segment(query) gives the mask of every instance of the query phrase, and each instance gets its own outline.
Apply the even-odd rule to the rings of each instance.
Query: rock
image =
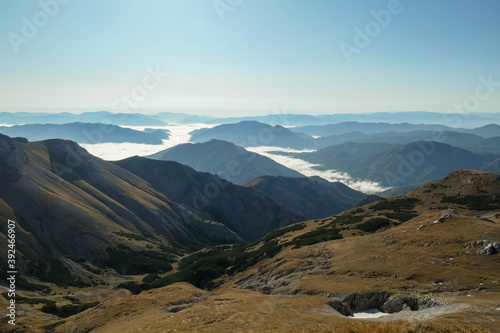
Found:
[[[327,303],[327,305],[328,305],[340,313],[345,316],[351,316],[353,315],[351,307],[347,304],[346,303],[339,300],[334,300],[332,301]]]
[[[487,246],[483,249],[476,252],[480,255],[492,255],[498,253],[497,247],[495,247],[494,243],[491,243],[487,245],[485,245]],[[497,244],[498,246],[498,243]]]
[[[439,223],[445,222],[447,219],[452,217],[452,215],[447,213],[444,214],[439,218],[433,222],[434,224]]]
[[[350,306],[354,311],[358,311],[372,308],[376,308],[380,309],[380,308],[390,296],[390,294],[384,291],[379,292],[371,292],[364,295],[359,294],[355,293],[345,296],[342,301],[350,305]]]
[[[28,139],[23,137],[16,137],[13,139],[21,143],[28,143]]]
[[[465,243],[463,247],[467,249],[468,250],[479,246],[484,247],[475,252],[479,255],[493,255],[499,253],[500,253],[500,243],[495,242],[487,240],[477,240],[479,241]],[[466,251],[467,254],[471,254],[473,252],[469,251]]]
[[[387,200],[388,199],[375,195],[368,195],[366,198],[359,202],[359,204],[355,207],[361,207],[370,204],[374,202]]]
[[[418,296],[414,297],[405,295],[397,294],[392,295],[384,291],[379,292],[371,292],[363,295],[363,294],[352,293],[344,296],[344,297],[335,299],[327,303],[327,304],[340,313],[349,317],[355,311],[360,311],[375,308],[386,313],[394,313],[407,310],[414,311],[425,309],[435,306],[440,305],[440,303],[433,299],[420,297]]]

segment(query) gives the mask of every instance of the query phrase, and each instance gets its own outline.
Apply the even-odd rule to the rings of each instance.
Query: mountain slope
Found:
[[[322,218],[333,215],[354,207],[367,196],[364,194],[354,190],[339,182],[332,183],[319,177],[298,178],[262,176],[241,185],[251,187],[269,196],[279,204],[306,217],[308,219],[313,219]]]
[[[279,125],[273,126],[254,121],[244,121],[234,124],[226,124],[207,129],[193,130],[191,140],[193,142],[203,142],[215,139],[227,141],[231,142],[239,146],[245,147],[260,146],[269,146],[286,147],[300,149],[310,147],[314,142],[313,137],[305,138]]]
[[[162,144],[162,139],[168,139],[169,135],[166,132],[159,130],[143,132],[127,128],[123,128],[115,125],[94,123],[88,123],[74,122],[76,123],[58,124],[39,124],[17,125],[10,127],[0,127],[0,132],[11,137],[25,137],[31,141],[37,141],[58,138],[74,141],[80,143],[88,143],[93,144],[97,143],[110,142],[123,143],[121,142],[152,144]]]
[[[166,246],[172,248],[173,253],[183,249],[195,249],[222,241],[237,241],[241,238],[221,224],[203,220],[172,201],[135,175],[113,164],[92,156],[74,142],[61,140],[50,140],[38,142],[28,142],[24,139],[12,139],[0,134],[0,217],[4,222],[9,219],[17,221],[18,265],[22,271],[46,281],[57,280],[61,283],[61,271],[67,270],[60,262],[87,262],[97,266],[114,268],[121,273],[155,270],[155,266],[167,265],[168,261],[161,264],[154,260],[173,256],[170,251],[165,252]],[[143,259],[123,263],[119,258],[127,254],[131,257]],[[7,238],[2,234],[1,238],[3,245]],[[68,276],[65,283],[71,283],[72,279]],[[6,251],[5,245],[0,251]]]
[[[297,207],[287,207],[288,211],[269,198],[263,198],[253,189],[235,185],[212,174],[198,172],[189,167],[176,162],[155,160],[139,157],[134,157],[113,163],[135,174],[150,183],[153,187],[171,200],[182,205],[190,211],[195,213],[202,218],[222,223],[246,240],[251,241],[255,240],[274,230],[305,219],[304,217],[294,212]]]
[[[441,143],[421,141],[391,148],[369,156],[360,157],[344,152],[329,152],[329,150],[320,150],[310,153],[297,154],[297,156],[313,163],[321,164],[323,168],[344,171],[355,177],[363,177],[370,180],[379,182],[385,187],[404,186],[442,178],[451,171],[463,168],[474,169],[486,171],[498,171],[498,155],[479,155],[466,150]]]
[[[217,332],[234,332],[242,329],[256,332],[279,331],[330,332],[329,328],[315,328],[321,326],[331,326],[331,331],[396,332],[408,327],[408,321],[419,321],[410,331],[477,332],[500,331],[498,307],[500,271],[500,255],[493,250],[500,247],[500,175],[469,170],[459,170],[450,174],[442,180],[401,196],[371,203],[336,216],[301,223],[278,230],[253,243],[211,247],[183,257],[171,272],[137,277],[125,284],[79,289],[57,289],[50,295],[36,297],[57,302],[57,309],[73,306],[68,300],[76,296],[99,301],[98,305],[66,318],[60,318],[40,311],[40,305],[17,304],[26,313],[18,318],[18,332],[48,331],[61,332],[97,331],[102,332],[133,332],[146,329],[152,332],[163,332],[167,330]],[[362,321],[346,316],[350,313],[374,308],[385,312],[384,322]],[[18,291],[31,302],[38,302],[30,292]],[[0,324],[1,329],[9,328],[5,318]],[[7,306],[6,300],[0,298],[0,305]]]
[[[182,144],[165,150],[147,157],[154,159],[175,161],[189,166],[200,172],[210,172],[236,184],[240,184],[257,177],[265,175],[295,177],[303,177],[303,175],[276,162],[271,159],[246,150],[231,143],[219,140],[212,140],[208,142],[195,144]]]

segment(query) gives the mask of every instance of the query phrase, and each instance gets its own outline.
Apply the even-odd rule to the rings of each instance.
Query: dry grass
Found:
[[[421,323],[422,322],[408,322],[404,321],[386,322],[370,322],[360,321],[336,325],[324,328],[309,329],[305,329],[295,332],[298,333],[428,333],[432,332],[441,333],[487,333],[492,331],[483,328],[451,322],[438,321]]]

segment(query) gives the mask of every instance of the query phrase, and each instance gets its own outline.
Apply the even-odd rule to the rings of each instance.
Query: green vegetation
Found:
[[[65,318],[86,310],[93,307],[97,306],[100,302],[94,302],[78,304],[67,304],[60,307],[57,307],[53,301],[52,303],[44,305],[41,310],[43,312],[53,314],[61,318]]]
[[[420,201],[420,200],[416,198],[404,198],[406,199],[387,200],[378,202],[378,203],[371,207],[371,209],[375,211],[384,210],[390,210],[396,212],[400,212],[404,210],[411,210],[416,206],[414,205]]]
[[[31,291],[39,291],[43,293],[49,293],[51,292],[51,288],[47,286],[39,284],[32,283],[27,281],[24,276],[17,276],[16,281],[16,288]]]
[[[142,281],[145,283],[150,283],[158,279],[159,278],[158,274],[154,273],[150,274],[143,278]]]
[[[132,239],[140,241],[147,241],[149,240],[145,237],[141,235],[131,234],[133,233],[120,232],[115,233],[115,234],[126,237],[130,239]]]
[[[391,224],[391,220],[384,218],[372,218],[358,225],[357,226],[356,228],[366,232],[370,232],[375,231],[383,227],[387,226]]]
[[[278,230],[276,230],[270,233],[261,240],[261,241],[265,242],[282,236],[290,232],[304,229],[306,225],[302,223],[298,223]]]
[[[104,261],[103,264],[114,269],[121,274],[137,274],[150,273],[167,272],[173,269],[170,263],[171,257],[169,254],[157,251],[134,251],[122,245],[117,248],[108,248],[107,251],[109,256],[108,260]]]
[[[14,298],[17,304],[38,304],[42,303],[47,305],[54,304],[55,304],[55,302],[50,300],[48,300],[41,298],[32,298],[24,297],[16,293]],[[11,298],[12,297],[8,297],[8,292],[5,292],[1,294],[5,299],[10,300]]]
[[[335,220],[334,219],[334,223],[338,223],[341,225],[346,225],[350,224],[357,223],[361,222],[367,215],[357,215],[357,216],[350,214],[344,214],[346,215],[337,216]]]
[[[386,213],[382,214],[384,215],[388,218],[397,220],[401,222],[405,222],[417,216],[418,216],[418,214],[410,212],[395,212],[391,213]]]
[[[29,275],[34,276],[43,281],[51,282],[59,286],[74,286],[82,288],[91,286],[90,284],[85,282],[79,278],[73,276],[67,267],[63,263],[63,262],[52,256],[46,255],[31,263],[29,271]]]
[[[500,202],[496,196],[480,195],[475,196],[473,195],[467,195],[462,197],[458,196],[446,196],[441,199],[441,203],[454,203],[464,205],[469,209],[474,210],[485,210],[500,209]]]
[[[294,245],[294,248],[299,248],[302,246],[309,245],[336,239],[341,239],[343,235],[340,235],[340,229],[332,228],[327,228],[323,227],[296,237],[287,245],[291,244]]]
[[[130,291],[134,294],[138,294],[143,290],[145,290],[141,287],[146,285],[148,284],[143,284],[141,285],[134,281],[127,281],[129,282],[124,282],[118,285],[117,288],[122,289],[126,289]]]

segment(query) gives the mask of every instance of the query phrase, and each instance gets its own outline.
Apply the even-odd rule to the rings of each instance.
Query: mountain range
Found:
[[[66,112],[51,113],[33,112],[14,112],[16,113],[4,112],[0,112],[0,124],[60,124],[76,122],[109,124],[131,126],[164,126],[168,124],[163,121],[140,113],[114,113],[106,111],[99,111],[95,112],[72,113]]]
[[[192,144],[182,144],[148,156],[153,159],[175,161],[187,165],[200,172],[210,172],[236,184],[240,184],[248,181],[256,177],[266,175],[292,177],[303,177],[303,175],[276,162],[269,158],[249,151],[232,143],[219,140],[211,140],[207,142]]]
[[[500,155],[482,155],[473,153],[467,150],[442,143],[430,141],[418,141],[403,145],[398,145],[388,149],[382,144],[353,144],[334,146],[307,153],[295,153],[294,156],[319,165],[318,169],[327,170],[332,169],[347,172],[352,176],[379,182],[386,187],[404,186],[433,181],[441,178],[452,171],[463,168],[494,172],[500,171]],[[368,154],[369,150],[373,150],[373,154]]]
[[[244,321],[246,331],[291,330],[301,329],[305,332],[329,332],[334,331],[379,332],[407,330],[417,332],[477,332],[498,331],[500,324],[497,313],[500,237],[500,174],[460,169],[449,174],[441,180],[424,186],[404,195],[376,200],[334,216],[297,223],[275,231],[252,243],[212,246],[171,259],[174,263],[168,272],[137,275],[111,278],[105,270],[94,275],[106,282],[87,288],[63,288],[50,284],[51,289],[36,293],[20,289],[19,308],[26,313],[19,319],[19,332],[38,331],[68,332],[95,331],[109,332],[149,330],[157,333],[165,329],[216,332],[238,331]],[[355,319],[351,316],[381,311],[384,316],[384,322]],[[34,279],[29,288],[47,287]],[[1,330],[9,328],[5,321],[0,323]],[[311,322],[325,327],[311,329]]]
[[[279,227],[302,220],[302,216],[287,210],[270,199],[255,194],[255,190],[237,186],[221,180],[216,176],[198,173],[191,168],[174,163],[136,158],[114,164],[95,157],[73,142],[58,139],[34,142],[21,138],[15,139],[0,135],[0,215],[3,220],[12,219],[18,222],[17,239],[19,268],[29,275],[48,281],[62,283],[60,272],[65,271],[66,284],[76,284],[80,280],[69,277],[91,274],[74,263],[87,262],[95,267],[111,267],[122,274],[129,272],[165,270],[169,266],[158,261],[183,251],[197,249],[212,244],[253,240]],[[218,184],[220,192],[213,196],[213,192],[201,192],[205,198],[210,198],[204,214],[186,209],[183,204],[192,204],[189,200],[200,191],[211,191],[214,184]],[[119,166],[121,163],[132,170],[148,170],[147,181]],[[170,195],[182,203],[175,202],[165,195]],[[134,259],[129,262],[123,261],[126,256]],[[1,235],[2,242],[6,241],[5,235]]]
[[[433,141],[446,143],[458,147],[486,147],[491,145],[490,140],[495,140],[493,136],[500,133],[500,125],[490,125],[469,130],[465,129],[459,129],[447,130],[445,126],[436,125],[386,124],[344,123],[336,125],[326,125],[323,134],[332,134],[315,138],[297,129],[299,132],[278,125],[273,126],[255,121],[244,121],[240,123],[219,125],[211,128],[200,129],[191,132],[191,142],[204,142],[212,139],[225,140],[244,147],[269,146],[297,149],[319,149],[352,141],[358,143],[377,143],[406,144],[417,141]],[[333,128],[339,129],[338,133],[329,131]],[[425,130],[413,130],[416,128],[428,128]],[[402,131],[405,129],[413,129],[409,131]],[[369,132],[364,134],[361,130]],[[384,130],[393,129],[389,132]]]
[[[243,147],[268,146],[287,147],[300,149],[311,147],[315,141],[312,137],[305,137],[279,125],[273,126],[255,121],[243,121],[238,123],[218,125],[214,127],[195,130],[190,133],[192,142],[205,142],[214,139],[228,141]]]
[[[485,138],[496,137],[500,136],[500,125],[492,124],[470,129],[460,128],[455,128],[443,125],[429,124],[397,123],[387,123],[379,122],[375,123],[365,122],[340,122],[342,123],[323,125],[293,127],[292,130],[296,132],[301,132],[316,136],[325,137],[332,135],[337,135],[352,132],[360,132],[366,134],[371,134],[395,132],[436,131],[436,132],[447,131],[457,132],[477,135]]]
[[[54,124],[38,124],[16,125],[8,127],[0,127],[0,132],[11,137],[25,137],[31,141],[37,141],[58,138],[74,141],[80,143],[94,144],[107,142],[122,143],[126,142],[131,143],[135,143],[152,144],[157,145],[162,144],[162,140],[170,138],[167,130],[161,130],[147,129],[144,131],[140,131],[109,124],[74,122],[76,123]]]

